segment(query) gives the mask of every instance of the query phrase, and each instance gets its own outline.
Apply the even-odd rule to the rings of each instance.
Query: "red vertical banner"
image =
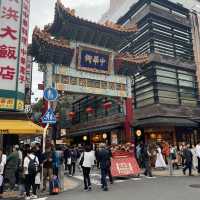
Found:
[[[125,122],[124,126],[125,130],[125,138],[126,142],[133,142],[131,141],[132,135],[132,124],[134,111],[133,113],[133,98],[126,98],[125,103],[126,114],[125,118]]]
[[[27,56],[28,40],[29,24],[30,6],[30,0],[23,0],[22,3],[21,22],[20,39],[20,43],[19,60],[19,66],[18,83],[18,91],[23,92],[24,94],[25,88],[26,79],[27,61]]]

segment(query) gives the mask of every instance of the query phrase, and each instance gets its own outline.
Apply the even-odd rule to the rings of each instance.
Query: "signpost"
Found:
[[[44,99],[48,101],[48,109],[47,111],[42,118],[42,123],[46,124],[45,129],[44,127],[43,142],[43,154],[45,151],[45,146],[47,131],[50,124],[55,124],[56,122],[56,118],[54,114],[53,110],[50,106],[50,102],[55,101],[58,97],[58,93],[56,89],[49,87],[44,90],[44,94],[43,95]],[[43,180],[43,166],[42,168],[42,182]]]
[[[58,97],[58,93],[56,89],[52,88],[46,88],[44,91],[44,97],[46,101],[51,101],[49,102],[55,101],[56,101],[56,100]]]
[[[44,123],[48,124],[52,124],[56,123],[56,118],[53,112],[52,108],[49,108],[47,112],[46,112],[42,118],[42,123],[43,123],[46,124]]]

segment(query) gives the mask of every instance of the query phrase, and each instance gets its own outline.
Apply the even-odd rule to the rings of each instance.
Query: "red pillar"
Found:
[[[125,141],[128,142],[134,142],[131,140],[132,134],[132,123],[134,115],[133,106],[133,99],[131,98],[126,98],[125,103],[126,114],[125,118],[125,122],[124,126],[125,130]]]

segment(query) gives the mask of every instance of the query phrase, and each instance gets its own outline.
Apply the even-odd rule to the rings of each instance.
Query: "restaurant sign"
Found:
[[[127,77],[114,75],[106,75],[87,72],[79,71],[73,68],[68,68],[56,65],[56,66],[52,67],[55,69],[55,73],[54,78],[55,88],[59,91],[64,91],[74,93],[84,94],[103,95],[117,97],[130,97],[131,95],[131,89],[129,92],[128,88],[131,88],[131,82]]]
[[[77,65],[79,70],[91,72],[96,73],[106,74],[110,74],[111,68],[111,52],[87,47],[80,46],[78,49],[78,61]]]
[[[0,3],[0,109],[17,110],[24,110],[24,97],[26,77],[26,66],[27,56],[28,36],[29,18],[30,0],[1,0]]]

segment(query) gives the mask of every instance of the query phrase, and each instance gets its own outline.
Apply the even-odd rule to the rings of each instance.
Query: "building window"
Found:
[[[154,98],[150,98],[142,101],[137,102],[136,106],[137,108],[142,107],[149,105],[155,104],[154,103]]]
[[[157,82],[166,84],[175,85],[176,87],[177,83],[177,80],[174,78],[175,79],[171,78],[170,78],[162,76],[157,76]]]
[[[159,103],[168,104],[173,104],[177,105],[178,103],[178,99],[174,98],[176,99],[164,97],[159,97]]]

